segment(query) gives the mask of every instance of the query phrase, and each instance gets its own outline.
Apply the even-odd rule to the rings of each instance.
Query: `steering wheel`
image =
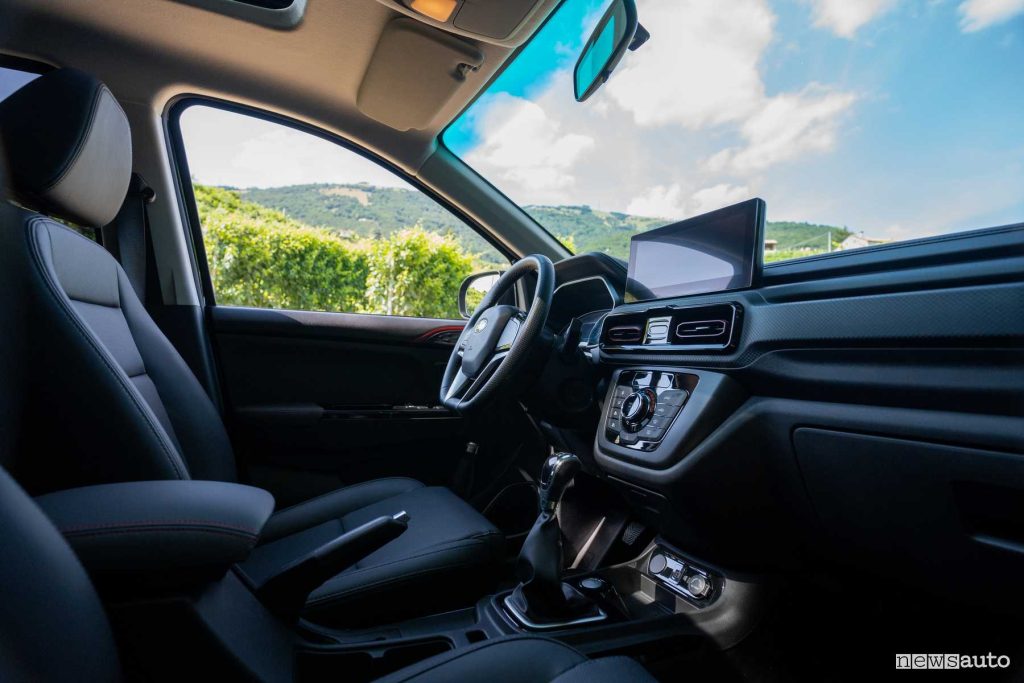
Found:
[[[541,336],[549,311],[554,290],[555,274],[553,263],[546,256],[535,254],[520,259],[498,279],[468,321],[455,346],[446,368],[440,389],[441,404],[459,414],[469,413],[499,395],[523,369]],[[537,284],[528,311],[510,305],[494,305],[529,271],[537,272]]]

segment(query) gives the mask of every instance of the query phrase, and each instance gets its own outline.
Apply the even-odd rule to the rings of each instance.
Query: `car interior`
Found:
[[[0,369],[0,667],[4,680],[508,681],[513,682],[860,680],[888,676],[908,653],[964,653],[993,680],[1013,680],[1024,664],[1024,222],[834,251],[770,262],[766,202],[757,198],[629,232],[629,254],[581,248],[541,223],[532,204],[515,201],[455,150],[449,130],[511,75],[570,0],[0,0],[0,322],[6,334]],[[642,0],[588,4],[593,33],[581,27],[571,106],[603,105],[621,70],[659,42],[659,27]],[[343,156],[380,183],[307,182],[316,149]],[[440,253],[454,263],[445,280],[383,281],[380,272],[426,272]],[[252,143],[225,168],[239,181],[212,180],[213,159],[250,130]],[[363,232],[369,206],[387,206],[409,230]],[[294,180],[274,186],[244,179],[261,163]],[[341,205],[365,213],[330,232]],[[278,277],[311,284],[301,296],[281,288]],[[474,244],[474,261],[455,252],[456,244]]]

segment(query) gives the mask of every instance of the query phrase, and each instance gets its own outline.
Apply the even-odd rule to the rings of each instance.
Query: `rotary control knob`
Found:
[[[632,393],[623,400],[621,411],[623,425],[628,431],[635,432],[639,431],[643,423],[653,415],[655,407],[656,396],[652,390],[644,388]]]

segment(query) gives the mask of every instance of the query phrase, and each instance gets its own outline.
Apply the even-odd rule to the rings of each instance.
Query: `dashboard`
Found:
[[[835,560],[844,550],[830,548],[826,538],[838,535],[857,547],[856,560],[867,569],[886,565],[944,590],[953,589],[930,568],[937,553],[976,563],[989,537],[1024,546],[1024,533],[1007,532],[1010,519],[1000,500],[1017,500],[1024,491],[1024,431],[1020,430],[1024,391],[1024,355],[1010,348],[1024,339],[1024,285],[1019,276],[1024,225],[878,249],[844,253],[765,267],[758,287],[624,304],[625,264],[607,257],[587,254],[560,262],[551,328],[563,331],[576,318],[589,333],[581,336],[577,365],[590,367],[590,375],[566,375],[570,383],[590,382],[591,406],[572,427],[551,419],[559,445],[589,458],[595,472],[622,495],[634,514],[686,551],[721,566],[776,570],[800,561],[809,550]],[[1024,565],[1022,558],[992,558],[986,569],[1007,577]],[[1001,601],[1016,583],[1000,581],[991,599]],[[915,543],[920,529],[929,529],[928,542]],[[979,539],[965,533],[963,520],[969,520]],[[911,484],[929,481],[926,491]],[[891,548],[914,548],[894,555]]]
[[[1024,282],[1020,277],[1024,224],[868,249],[843,252],[764,266],[753,287],[625,303],[626,264],[602,255],[580,255],[556,264],[558,293],[551,312],[556,330],[585,331],[571,362],[564,346],[540,376],[548,383],[540,409],[559,403],[561,394],[588,397],[585,410],[540,418],[552,445],[580,454],[611,496],[665,540],[708,566],[754,573],[775,573],[831,565],[856,567],[865,576],[903,582],[938,595],[963,595],[957,574],[936,569],[935,557],[943,557],[943,566],[967,566],[987,580],[973,587],[970,599],[979,604],[1024,610],[1024,591],[1018,579],[1024,566],[1024,367]]]
[[[623,302],[622,295],[625,286],[626,264],[607,255],[594,253],[577,255],[556,264],[556,285],[548,318],[548,325],[554,332],[563,333],[574,318],[581,322],[581,339],[586,340],[597,334],[604,316]]]

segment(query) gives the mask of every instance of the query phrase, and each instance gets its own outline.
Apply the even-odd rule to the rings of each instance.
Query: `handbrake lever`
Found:
[[[256,595],[271,611],[286,619],[297,620],[310,593],[331,578],[401,535],[408,527],[409,515],[403,511],[391,516],[381,516],[345,533],[326,543],[290,564],[256,588]]]

